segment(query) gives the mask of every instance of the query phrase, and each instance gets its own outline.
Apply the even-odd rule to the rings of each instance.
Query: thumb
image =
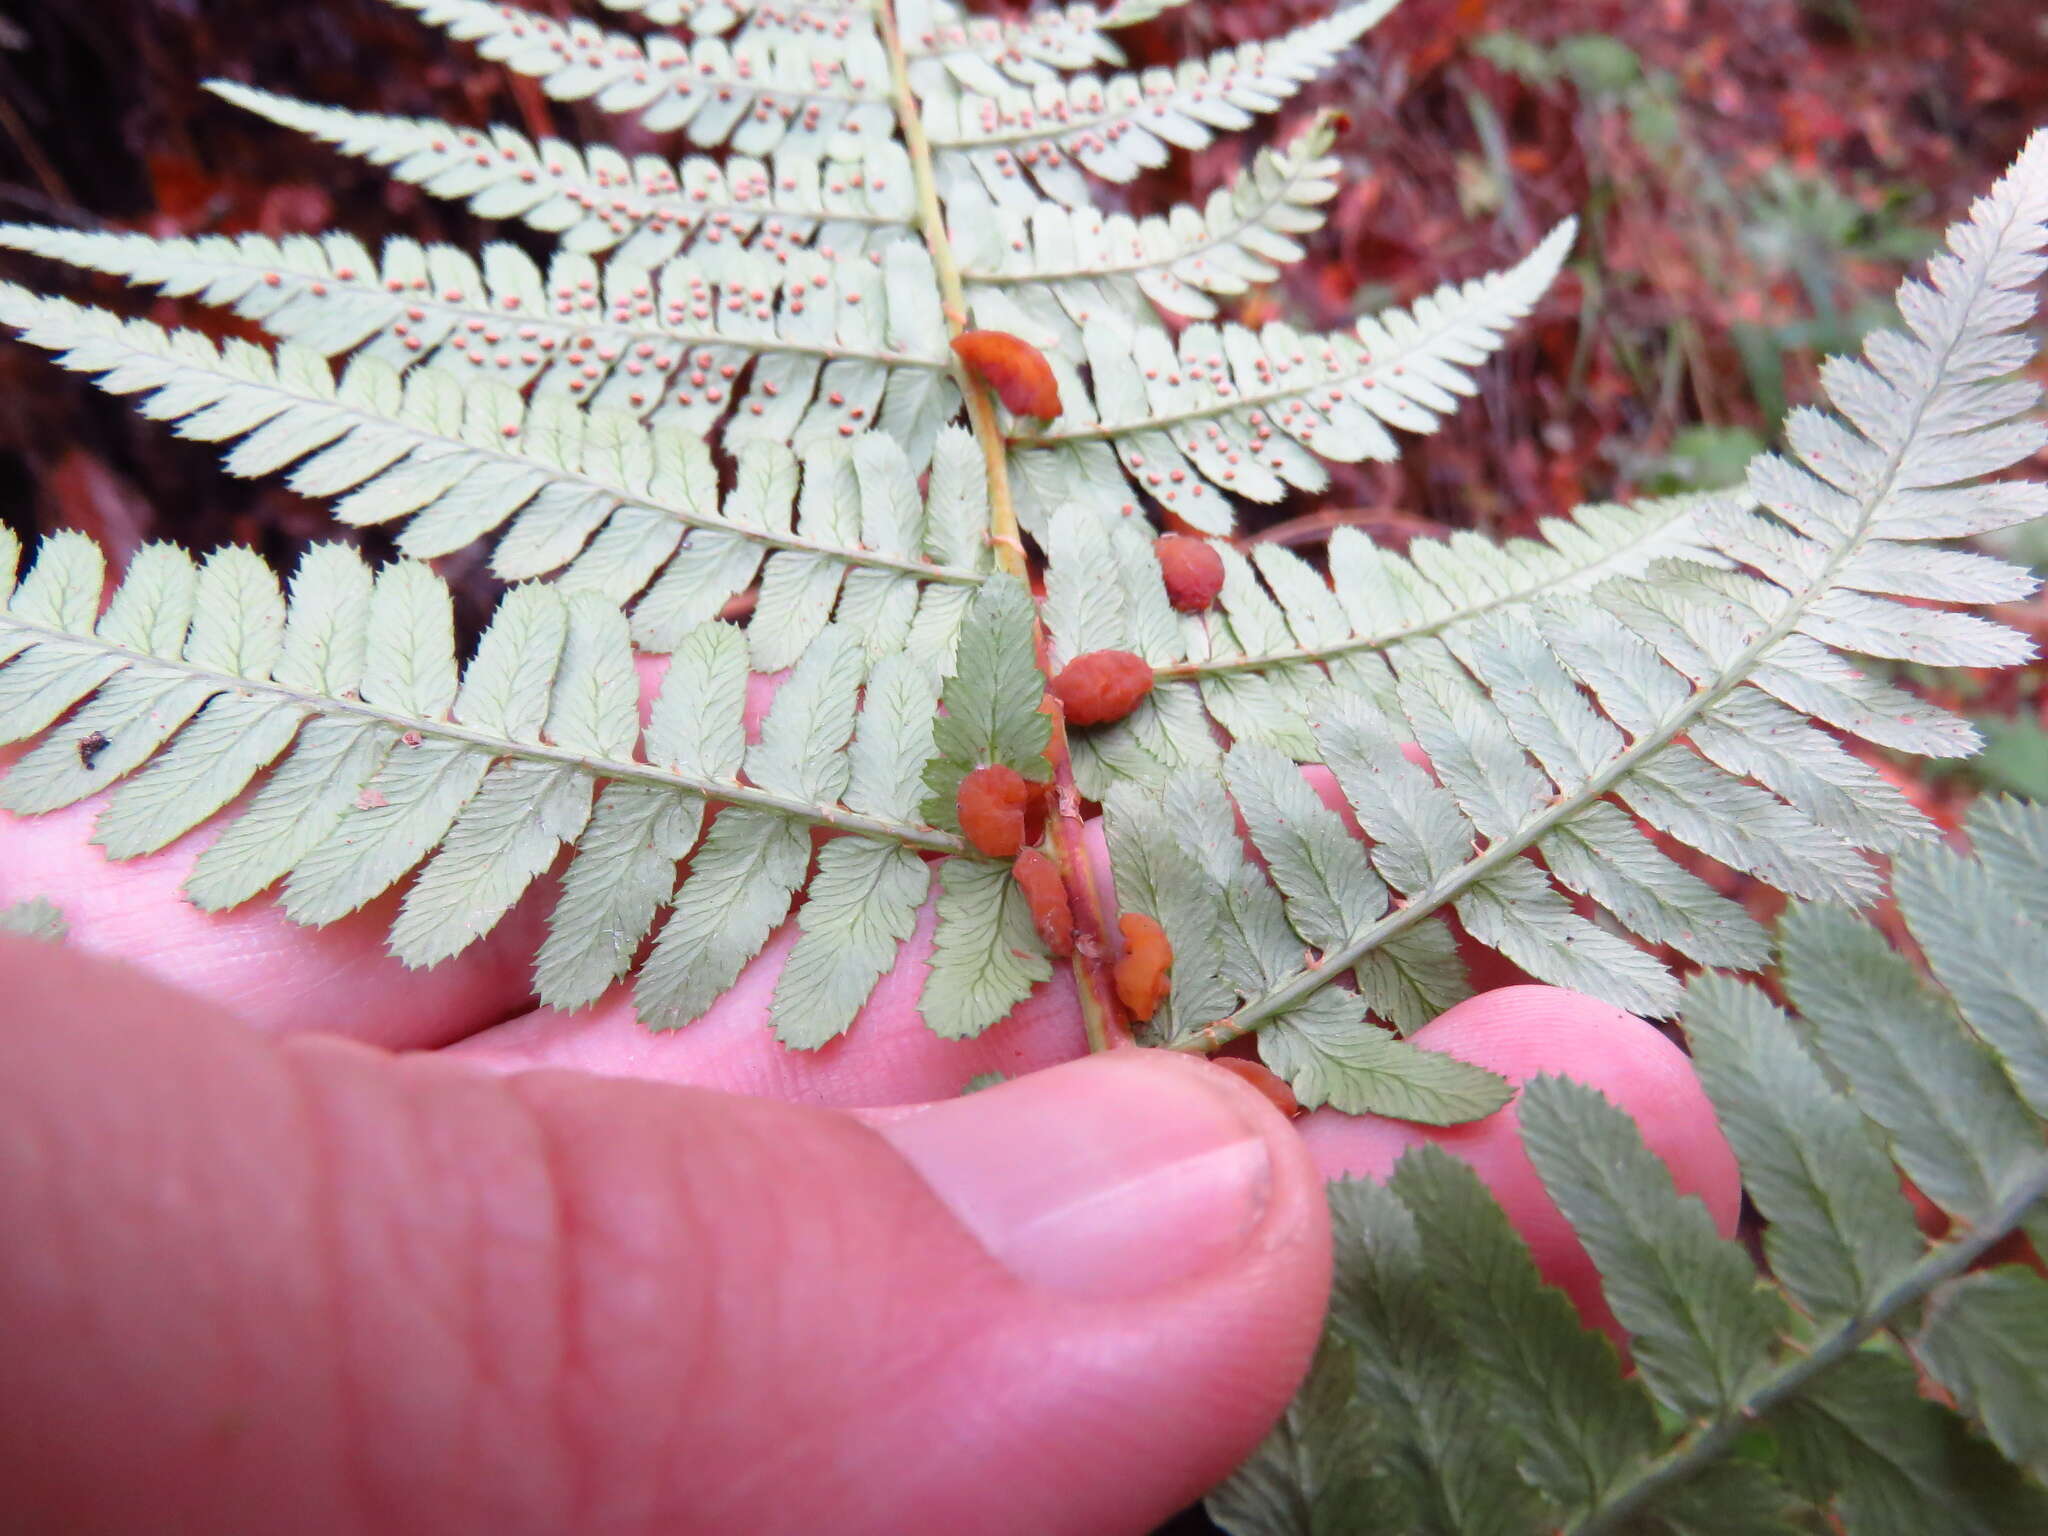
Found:
[[[401,1057],[322,1038],[264,1041],[140,975],[39,945],[0,944],[0,1305],[0,1478],[20,1530],[495,1532],[1139,1532],[1229,1472],[1284,1403],[1312,1350],[1328,1279],[1328,1239],[1319,1179],[1290,1127],[1229,1075],[1158,1053],[1115,1053],[870,1125],[828,1111],[563,1072],[494,1077],[437,1056]]]

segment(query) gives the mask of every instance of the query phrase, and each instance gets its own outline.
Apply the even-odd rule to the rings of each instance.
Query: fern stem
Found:
[[[2034,1206],[2048,1196],[2048,1158],[2037,1158],[2030,1172],[1984,1223],[1971,1228],[1966,1236],[1930,1251],[1860,1313],[1821,1338],[1810,1351],[1785,1362],[1730,1410],[1689,1433],[1664,1454],[1650,1461],[1602,1503],[1565,1529],[1564,1536],[1594,1536],[1630,1528],[1631,1520],[1653,1508],[1658,1497],[1724,1458],[1738,1439],[1752,1431],[1757,1420],[1793,1397],[1886,1326],[1893,1317],[1926,1297],[1937,1285],[1960,1275],[2013,1231]]]
[[[891,841],[924,851],[949,854],[966,852],[965,841],[946,832],[837,807],[800,801],[736,781],[687,774],[636,761],[604,758],[539,742],[515,741],[448,720],[399,713],[356,699],[306,692],[269,680],[237,676],[119,646],[98,638],[27,622],[11,614],[0,614],[0,633],[12,628],[73,649],[96,651],[125,658],[128,665],[219,685],[220,693],[278,700],[322,716],[342,716],[380,723],[401,734],[457,743],[498,757],[573,768],[600,779],[635,783],[724,803],[761,809],[835,831]]]
[[[1094,1052],[1129,1043],[1132,1038],[1114,987],[1113,954],[1108,914],[1113,904],[1104,902],[1087,846],[1078,790],[1073,778],[1064,719],[1055,699],[1049,708],[1053,721],[1050,754],[1056,765],[1057,808],[1051,827],[1055,855],[1068,892],[1074,920],[1076,943],[1072,961],[1089,1049]]]
[[[938,195],[930,144],[909,77],[907,58],[891,0],[875,0],[878,22],[890,63],[897,115],[910,159],[917,196],[917,225],[933,261],[950,336],[957,337],[966,329],[967,303],[959,264],[948,237]],[[997,421],[987,390],[956,355],[951,360],[951,369],[965,401],[971,425],[984,457],[990,502],[990,539],[1002,570],[1027,581],[1029,573],[1007,475],[1007,441]]]
[[[1056,712],[1048,756],[1052,765],[1057,799],[1051,828],[1053,851],[1074,910],[1078,943],[1071,963],[1090,1051],[1100,1051],[1129,1041],[1108,970],[1107,922],[1088,854],[1063,720]],[[909,77],[906,52],[891,0],[875,0],[879,28],[890,62],[897,114],[911,164],[917,195],[918,225],[932,258],[950,336],[957,337],[966,329],[967,303],[959,265],[945,227],[928,137]],[[1008,445],[986,388],[956,354],[952,365],[985,466],[990,508],[990,540],[1001,568],[1029,584],[1030,573],[1009,484],[1007,460]],[[1034,642],[1040,669],[1046,670],[1050,648],[1042,619],[1033,617]]]

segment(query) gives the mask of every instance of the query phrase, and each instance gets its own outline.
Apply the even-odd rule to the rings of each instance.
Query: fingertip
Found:
[[[655,1033],[639,1022],[630,982],[615,987],[586,1011],[539,1009],[468,1038],[451,1048],[475,1065],[501,1071],[561,1066],[605,1076],[642,1078],[825,1107],[869,1108],[952,1098],[972,1079],[996,1071],[1011,1079],[1075,1058],[1087,1048],[1071,969],[1059,965],[1000,1021],[968,1039],[943,1039],[926,1026],[921,1009],[936,926],[935,901],[925,901],[914,928],[844,1033],[814,1050],[783,1046],[775,1036],[772,1010],[777,981],[800,935],[795,919],[784,923],[703,1016],[679,1029]]]
[[[1236,1077],[1175,1053],[1125,1046],[882,1124],[882,1132],[969,1227],[1013,1270],[1033,1279],[1050,1272],[1063,1294],[1098,1298],[1137,1295],[1203,1279],[1214,1263],[1239,1261],[1248,1248],[1294,1245],[1313,1236],[1308,1214],[1319,1201],[1320,1179],[1299,1140],[1265,1098]]]
[[[434,1057],[397,1058],[337,1041],[266,1042],[132,973],[0,939],[0,963],[40,979],[2,1024],[0,1216],[48,1241],[1,1249],[0,1310],[23,1321],[0,1417],[0,1482],[49,1529],[285,1529],[293,1508],[341,1509],[378,1529],[602,1528],[1086,1533],[1148,1530],[1231,1471],[1286,1402],[1313,1347],[1329,1273],[1320,1179],[1285,1123],[1251,1091],[1195,1062],[1121,1051],[874,1127],[812,1109],[552,1071],[489,1080]]]
[[[227,910],[207,911],[191,902],[184,889],[203,851],[221,834],[233,807],[156,852],[116,862],[94,842],[94,823],[107,802],[104,795],[35,817],[0,814],[7,858],[0,860],[0,904],[36,895],[54,902],[66,921],[68,950],[121,962],[267,1033],[326,1032],[400,1049],[436,1046],[515,1015],[531,1003],[529,958],[543,937],[551,880],[536,881],[487,934],[431,968],[409,969],[389,951],[388,936],[404,896],[390,890],[334,922],[313,928],[291,920],[273,889]]]
[[[1527,983],[1499,989],[1468,1000],[1417,1032],[1417,1041],[1479,1063],[1519,1083],[1544,1072],[1569,1077],[1599,1090],[1636,1122],[1649,1146],[1672,1168],[1681,1190],[1701,1197],[1723,1236],[1733,1236],[1741,1212],[1740,1169],[1690,1057],[1663,1029],[1610,1003],[1562,988]]]
[[[1415,1033],[1413,1043],[1497,1072],[1518,1085],[1548,1072],[1595,1087],[1633,1119],[1647,1144],[1669,1167],[1678,1190],[1699,1197],[1724,1237],[1735,1234],[1741,1203],[1740,1170],[1688,1056],[1655,1026],[1597,999],[1556,987],[1523,984],[1490,991],[1465,1001]],[[1362,1176],[1385,1180],[1404,1153],[1417,1145],[1434,1144],[1471,1165],[1505,1209],[1545,1277],[1572,1296],[1587,1321],[1619,1335],[1590,1258],[1544,1189],[1520,1139],[1517,1100],[1482,1121],[1441,1128],[1320,1109],[1299,1123],[1311,1155],[1327,1177]]]
[[[1314,1352],[1328,1295],[1331,1243],[1321,1176],[1289,1121],[1246,1082],[1177,1053],[1125,1046],[959,1101],[877,1124],[958,1218],[1027,1289],[1008,1309],[1020,1324],[1012,1342],[1071,1363],[1066,1408],[1037,1435],[1061,1470],[1069,1501],[1051,1529],[1142,1530],[1230,1474],[1290,1399]],[[1013,1385],[1008,1390],[1019,1412],[1046,1403]]]

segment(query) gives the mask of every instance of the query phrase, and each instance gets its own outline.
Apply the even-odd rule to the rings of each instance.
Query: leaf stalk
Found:
[[[1048,755],[1053,768],[1057,804],[1051,828],[1054,853],[1075,911],[1078,941],[1072,963],[1090,1051],[1100,1051],[1130,1040],[1109,974],[1105,910],[1088,855],[1063,719],[1052,705],[1054,725]],[[961,272],[945,227],[928,138],[909,77],[905,47],[890,0],[874,0],[879,30],[890,61],[896,109],[917,188],[918,226],[931,255],[950,334],[957,338],[966,328],[968,308]],[[1008,479],[1008,444],[985,386],[956,354],[951,364],[985,463],[990,509],[989,540],[1001,569],[1030,584],[1030,572]],[[1034,617],[1034,638],[1041,671],[1047,667],[1050,651],[1042,620]]]
[[[1662,1455],[1651,1460],[1596,1507],[1564,1529],[1563,1536],[1596,1536],[1635,1528],[1633,1520],[1654,1508],[1657,1498],[1728,1456],[1735,1442],[1752,1431],[1756,1420],[1795,1396],[1942,1283],[1960,1275],[2017,1228],[2032,1208],[2048,1196],[2048,1158],[2040,1158],[1989,1218],[1957,1240],[1935,1249],[1909,1268],[1862,1311],[1822,1336],[1811,1350],[1786,1361],[1729,1410],[1688,1434]]]

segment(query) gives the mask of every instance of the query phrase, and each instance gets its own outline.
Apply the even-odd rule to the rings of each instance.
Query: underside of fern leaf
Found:
[[[1055,529],[1047,612],[1057,655],[1127,642],[1152,660],[1161,678],[1149,711],[1115,728],[1079,766],[1107,797],[1112,843],[1155,841],[1183,823],[1215,756],[1204,711],[1235,737],[1222,769],[1275,889],[1258,879],[1220,823],[1172,884],[1168,932],[1220,934],[1210,992],[1237,1004],[1169,1015],[1171,1043],[1200,1050],[1260,1027],[1263,1053],[1315,1101],[1356,1108],[1375,1087],[1349,1060],[1361,1012],[1412,1029],[1458,996],[1448,917],[1533,975],[1653,1016],[1675,1010],[1677,983],[1630,935],[1701,964],[1753,968],[1766,954],[1756,925],[1664,850],[1679,843],[1796,896],[1863,904],[1882,888],[1866,852],[1898,853],[1931,829],[1840,737],[1944,756],[1975,749],[1968,726],[1870,676],[1843,653],[1958,667],[2010,665],[2033,654],[2024,637],[1930,602],[2010,600],[2034,590],[2031,573],[1977,555],[1926,546],[2038,514],[2041,487],[1969,482],[2029,456],[2044,440],[2031,386],[2006,380],[2033,352],[2022,333],[2048,232],[2048,133],[1951,234],[1928,282],[1900,290],[1907,333],[1874,333],[1861,361],[1831,361],[1823,382],[1848,421],[1808,409],[1791,419],[1793,459],[1759,458],[1745,493],[1671,511],[1690,550],[1658,551],[1674,535],[1638,514],[1559,529],[1541,545],[1394,562],[1356,538],[1332,541],[1330,585],[1277,548],[1228,562],[1221,620],[1148,622],[1131,561],[1108,550],[1124,533],[1074,519]],[[1287,756],[1321,759],[1371,845],[1369,852],[1284,767]],[[1597,584],[1560,588],[1556,544],[1610,543]],[[1151,910],[1169,901],[1134,865],[1124,904]],[[1635,572],[1613,562],[1655,555]]]
[[[750,740],[746,636],[718,620],[696,626],[677,648],[642,727],[638,678],[624,616],[597,596],[539,583],[515,589],[458,673],[447,588],[423,566],[403,562],[375,575],[343,545],[316,547],[297,571],[289,604],[252,554],[228,548],[199,565],[169,545],[145,548],[101,615],[102,559],[89,540],[57,535],[16,588],[12,536],[0,542],[9,600],[0,679],[0,728],[10,740],[45,735],[0,784],[0,804],[18,815],[53,810],[118,784],[95,823],[95,840],[116,859],[156,851],[246,794],[187,882],[190,899],[206,909],[233,905],[277,884],[287,913],[308,924],[334,921],[413,875],[392,930],[392,950],[409,964],[432,964],[475,942],[573,845],[535,977],[540,997],[580,1007],[624,973],[662,906],[673,908],[637,983],[641,1015],[656,1028],[689,1022],[726,988],[783,918],[812,861],[812,832],[838,833],[821,852],[790,973],[819,983],[777,996],[776,1023],[784,1040],[813,1046],[845,1029],[933,884],[923,856],[959,853],[964,844],[916,814],[927,784],[992,758],[1044,775],[1038,693],[1000,658],[1029,648],[1029,603],[1009,580],[985,583],[970,604],[903,616],[929,646],[961,650],[943,687],[934,653],[912,642],[874,659],[857,629],[827,624],[806,647]],[[998,1018],[1047,968],[1027,955],[997,966],[1008,982],[927,989],[927,1020],[939,1033],[970,1034]],[[953,879],[939,902],[939,955],[991,944],[1010,924],[1008,883]],[[934,741],[939,705],[962,722]]]
[[[1987,1265],[1987,1256],[2017,1233],[2048,1242],[2048,973],[2048,809],[1981,802],[1969,820],[1975,856],[1932,845],[1901,855],[1896,882],[1901,910],[1940,987],[1923,980],[1881,933],[1839,906],[1795,906],[1776,936],[1791,1018],[1756,987],[1709,973],[1690,982],[1682,1011],[1694,1057],[1762,1219],[1769,1284],[1759,1285],[1748,1249],[1718,1236],[1703,1205],[1680,1193],[1631,1120],[1594,1090],[1556,1077],[1529,1083],[1520,1104],[1523,1142],[1544,1184],[1593,1257],[1636,1368],[1624,1377],[1614,1349],[1545,1284],[1507,1218],[1466,1166],[1434,1148],[1409,1154],[1386,1187],[1361,1182],[1332,1189],[1340,1247],[1336,1302],[1312,1387],[1247,1468],[1210,1500],[1212,1513],[1236,1536],[1322,1531],[1544,1532],[2032,1532],[2047,1526],[2048,1281],[2024,1264]],[[1948,1238],[1928,1242],[1899,1186],[1900,1168],[1956,1220]],[[1484,1433],[1446,1435],[1453,1379],[1458,1402],[1488,1405]]]
[[[1131,1024],[1110,979],[1116,916],[1091,901],[1082,818],[1103,808],[1118,908],[1155,917],[1173,945],[1172,990],[1142,1033],[1179,1049],[1213,1049],[1251,1031],[1303,1102],[1451,1122],[1497,1106],[1503,1083],[1398,1038],[1465,992],[1454,928],[1538,976],[1661,1015],[1680,995],[1664,959],[1749,969],[1768,956],[1763,931],[1687,867],[1696,852],[1798,896],[1865,902],[1882,888],[1875,864],[1928,831],[1850,744],[1967,753],[1968,727],[1865,673],[1855,656],[1981,667],[2023,659],[2024,641],[1944,604],[2000,602],[2032,589],[2027,573],[1937,544],[2042,512],[2035,489],[1973,483],[2032,450],[2016,368],[2048,173],[2039,141],[1902,302],[1908,330],[1827,371],[1835,416],[1796,415],[1789,459],[1760,459],[1744,493],[1580,511],[1500,547],[1469,534],[1395,556],[1348,532],[1331,541],[1327,573],[1272,545],[1215,543],[1224,585],[1204,612],[1169,605],[1150,515],[1227,535],[1237,507],[1325,485],[1325,462],[1387,457],[1453,411],[1568,257],[1569,223],[1499,273],[1469,276],[1323,337],[1232,319],[1234,300],[1296,259],[1336,187],[1330,116],[1282,134],[1207,204],[1139,219],[1090,206],[1112,184],[1273,114],[1392,7],[1376,0],[1177,69],[1126,70],[1112,33],[1161,9],[1149,0],[995,22],[943,4],[760,6],[728,0],[606,0],[631,32],[475,0],[395,1],[546,89],[666,135],[657,154],[353,112],[218,83],[241,106],[554,244],[551,255],[308,237],[187,239],[6,225],[0,244],[234,311],[272,345],[156,325],[0,284],[0,320],[250,476],[280,473],[352,526],[390,525],[406,560],[375,573],[340,545],[313,551],[283,594],[253,555],[145,550],[102,613],[100,553],[61,535],[0,587],[0,737],[39,741],[0,787],[0,806],[27,815],[108,791],[97,839],[116,858],[153,850],[226,811],[189,891],[211,908],[274,891],[294,918],[322,923],[402,887],[393,950],[428,965],[475,941],[529,889],[558,884],[536,992],[576,1007],[630,974],[641,1017],[660,1028],[697,1018],[786,922],[799,932],[773,1004],[780,1038],[813,1047],[845,1030],[930,898],[937,910],[925,1019],[947,1036],[987,1028],[1052,972],[1008,865],[969,848],[951,797],[971,769],[997,763],[1052,789],[1048,842],[1076,905],[1076,980],[1098,1044]],[[1128,717],[1083,727],[1042,712],[1049,668],[1106,649],[1149,663],[1154,686]],[[457,667],[446,591],[421,563],[485,539],[510,590],[474,657]],[[1042,355],[1059,401],[1047,419],[1002,407],[952,345],[972,330]],[[668,670],[643,723],[634,662],[659,656]]]

